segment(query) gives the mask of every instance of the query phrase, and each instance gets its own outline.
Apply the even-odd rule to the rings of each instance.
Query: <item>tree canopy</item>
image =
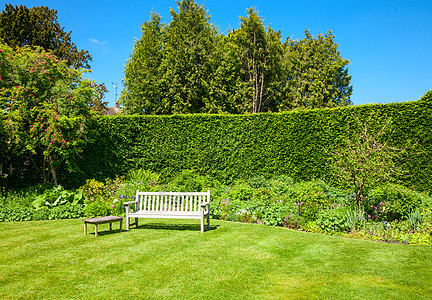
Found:
[[[299,41],[287,40],[285,44],[286,48],[286,53],[287,75],[285,94],[281,105],[286,108],[297,107],[308,108],[331,107],[351,105],[350,97],[352,93],[352,87],[350,83],[351,78],[346,67],[350,61],[342,58],[337,48],[338,44],[334,42],[334,36],[330,30],[326,35],[319,34],[315,39],[307,29],[305,32],[305,38]]]
[[[103,106],[101,101],[104,90],[93,81],[82,78],[82,72],[68,66],[65,61],[61,61],[49,52],[40,47],[32,48],[28,46],[14,49],[6,45],[0,43],[0,113],[0,135],[2,135],[1,146],[11,155],[18,155],[27,157],[41,173],[45,181],[52,180],[57,184],[56,170],[64,163],[70,170],[74,170],[74,162],[81,149],[83,142],[84,123],[83,119],[72,119],[81,116],[85,118],[102,112],[97,109]],[[1,164],[5,157],[1,157]]]
[[[48,51],[49,49],[56,56],[62,60],[66,60],[68,65],[77,68],[90,68],[89,63],[92,59],[88,51],[78,50],[76,46],[71,40],[71,31],[67,32],[61,26],[57,20],[57,11],[44,6],[28,8],[24,5],[14,6],[10,4],[6,4],[4,9],[0,14],[0,40],[12,47],[35,46],[39,46]]]
[[[335,36],[330,31],[325,35],[312,36],[307,29],[301,41],[288,39],[283,44],[281,40],[282,33],[266,26],[255,8],[248,8],[246,17],[240,17],[240,27],[223,36],[210,21],[210,17],[203,7],[192,0],[177,1],[178,12],[171,8],[172,21],[166,25],[161,22],[161,17],[155,13],[151,13],[151,19],[143,24],[141,38],[135,42],[133,52],[126,64],[124,82],[125,88],[122,92],[121,101],[127,113],[150,114],[194,113],[251,113],[284,111],[299,108],[310,108],[344,106],[352,104],[350,98],[352,92],[351,77],[348,73],[349,60],[342,58],[334,40]]]

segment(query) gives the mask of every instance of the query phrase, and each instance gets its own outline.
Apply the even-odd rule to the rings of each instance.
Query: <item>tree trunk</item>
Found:
[[[56,172],[53,166],[53,162],[51,158],[49,160],[49,170],[53,178],[53,181],[56,187],[58,186],[57,178],[56,173]]]

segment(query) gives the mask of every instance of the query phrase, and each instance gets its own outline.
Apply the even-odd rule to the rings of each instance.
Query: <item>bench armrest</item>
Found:
[[[128,206],[129,205],[138,203],[138,200],[136,200],[134,201],[124,202],[123,205]]]
[[[199,205],[204,208],[205,206],[209,206],[210,204],[210,202],[206,202]]]

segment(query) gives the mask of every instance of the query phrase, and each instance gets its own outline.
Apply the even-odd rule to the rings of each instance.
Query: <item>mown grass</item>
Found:
[[[0,223],[0,299],[34,298],[119,299],[309,299],[318,298],[351,299],[427,299],[432,297],[432,245],[419,246],[381,243],[301,232],[278,227],[212,220],[212,229],[203,234],[199,232],[199,222],[191,220],[141,220],[141,226],[128,232],[108,231],[108,225],[102,225],[100,236],[96,239],[93,234],[93,226],[89,224],[90,234],[84,237],[82,220],[58,220],[9,223]],[[118,229],[118,223],[113,223],[113,228]]]

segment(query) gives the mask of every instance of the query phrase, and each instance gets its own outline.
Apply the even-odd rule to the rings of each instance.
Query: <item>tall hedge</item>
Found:
[[[328,171],[328,154],[326,150],[337,147],[346,132],[346,124],[356,115],[364,118],[375,112],[381,121],[391,116],[397,128],[392,140],[393,145],[400,147],[416,142],[407,161],[406,167],[411,175],[404,179],[404,185],[418,190],[432,192],[432,116],[432,105],[426,101],[414,101],[404,103],[378,104],[329,109],[302,110],[283,113],[266,113],[243,115],[210,115],[126,116],[104,117],[88,121],[88,132],[89,142],[79,162],[82,174],[65,174],[63,180],[72,186],[78,184],[86,178],[104,178],[126,173],[129,169],[141,167],[169,175],[174,174],[183,169],[194,169],[203,174],[207,174],[226,182],[258,175],[270,176],[284,174],[299,179],[326,178],[333,181]]]

